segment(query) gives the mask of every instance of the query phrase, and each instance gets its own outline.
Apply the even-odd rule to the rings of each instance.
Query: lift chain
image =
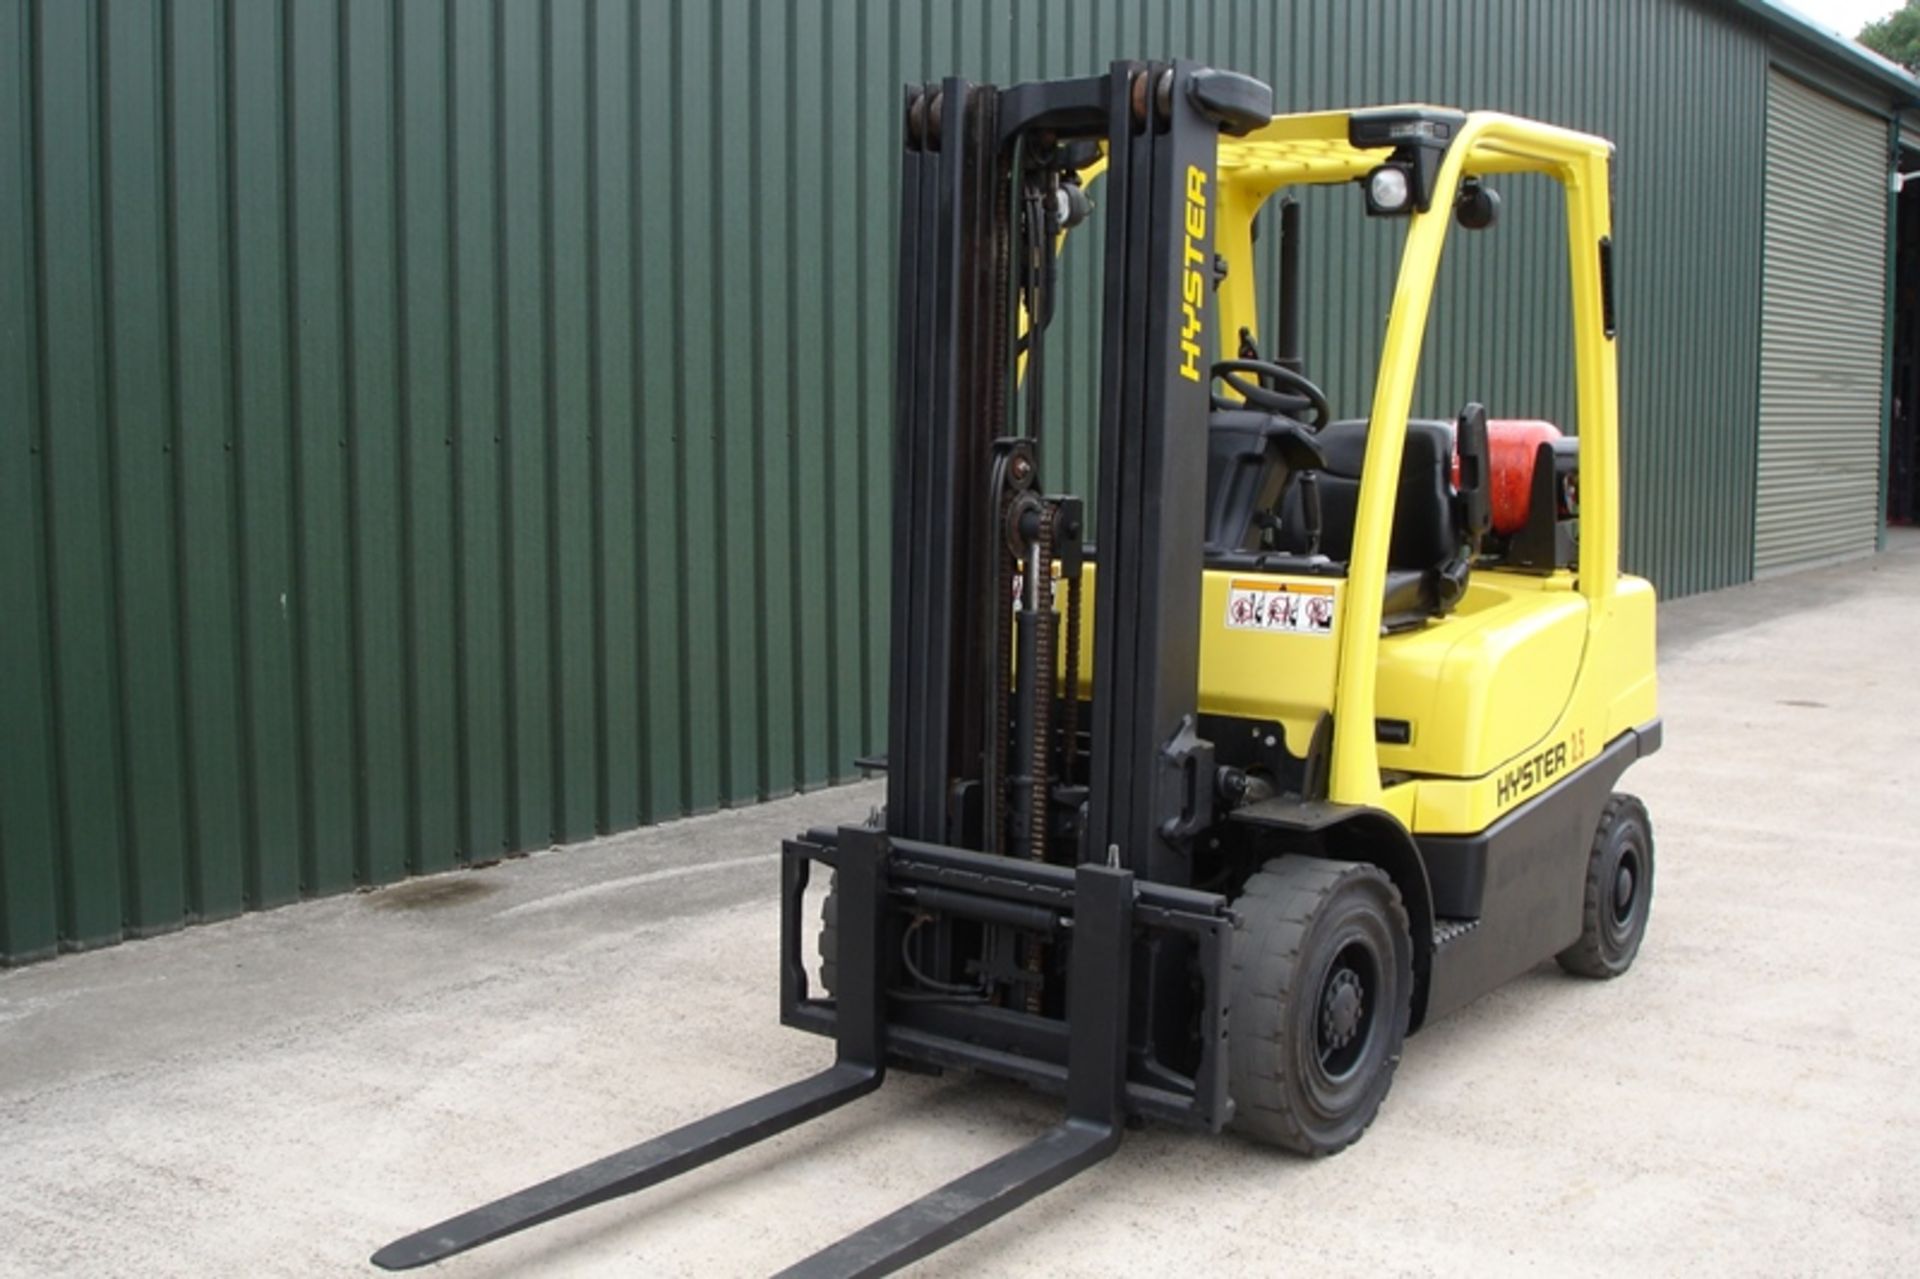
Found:
[[[1010,758],[1008,675],[1013,633],[1012,601],[1019,563],[1015,546],[1006,535],[1007,522],[1021,493],[1029,486],[1032,460],[1014,447],[996,447],[990,485],[990,534],[992,544],[989,606],[991,613],[987,686],[992,691],[988,707],[987,757],[983,769],[983,847],[988,852],[1000,852],[1006,832],[1005,790]],[[1022,469],[1015,474],[1016,460]]]
[[[1082,578],[1075,574],[1066,581],[1067,596],[1065,626],[1064,683],[1064,699],[1061,750],[1059,772],[1064,784],[1074,783],[1078,751],[1080,696],[1080,654],[1082,611]]]
[[[1029,573],[1034,577],[1031,594],[1036,606],[1033,723],[1027,727],[1031,737],[1031,775],[1028,779],[1028,849],[1030,860],[1046,861],[1049,806],[1050,711],[1053,698],[1053,636],[1052,579],[1055,503],[1048,501],[1041,508]],[[1026,993],[1027,1010],[1036,1015],[1042,1011],[1044,984],[1044,943],[1037,937],[1028,938],[1026,964],[1030,979]]]
[[[1035,676],[1034,722],[1030,727],[1033,742],[1029,839],[1029,849],[1031,860],[1046,861],[1048,766],[1050,758],[1050,715],[1053,696],[1053,643],[1056,617],[1052,605],[1054,524],[1057,507],[1048,501],[1041,510],[1033,560],[1038,573],[1033,592],[1039,612],[1035,618],[1037,665]]]

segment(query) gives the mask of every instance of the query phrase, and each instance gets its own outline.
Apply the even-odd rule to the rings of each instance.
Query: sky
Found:
[[[1904,0],[1784,0],[1790,7],[1851,39],[1864,25],[1901,7]]]

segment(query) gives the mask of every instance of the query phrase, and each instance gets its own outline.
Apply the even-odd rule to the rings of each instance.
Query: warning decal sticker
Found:
[[[1229,591],[1226,625],[1232,629],[1327,635],[1332,635],[1335,610],[1335,587],[1331,584],[1232,580]]]

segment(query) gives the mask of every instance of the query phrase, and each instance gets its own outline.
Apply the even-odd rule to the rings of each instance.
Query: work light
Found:
[[[1375,216],[1394,216],[1409,212],[1411,185],[1406,165],[1396,162],[1389,162],[1371,170],[1365,181],[1364,188],[1368,214]]]

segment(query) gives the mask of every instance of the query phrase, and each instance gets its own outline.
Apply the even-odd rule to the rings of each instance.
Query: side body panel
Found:
[[[1386,781],[1378,806],[1399,816],[1415,834],[1473,834],[1572,775],[1621,735],[1657,718],[1654,591],[1642,578],[1622,577],[1597,622],[1566,574],[1540,579],[1505,573],[1477,574],[1460,612],[1416,630],[1381,640],[1376,703],[1380,719],[1407,722],[1411,741],[1378,746]],[[1209,569],[1201,600],[1200,712],[1284,724],[1290,752],[1304,756],[1318,717],[1335,706],[1332,691],[1337,668],[1334,636],[1347,622],[1344,582]],[[1263,629],[1229,623],[1237,591],[1242,599],[1264,586],[1268,600],[1292,588],[1321,587],[1335,592],[1330,633]],[[1083,577],[1087,611],[1099,607],[1093,564]],[[1093,662],[1090,625],[1082,631],[1082,678]]]

